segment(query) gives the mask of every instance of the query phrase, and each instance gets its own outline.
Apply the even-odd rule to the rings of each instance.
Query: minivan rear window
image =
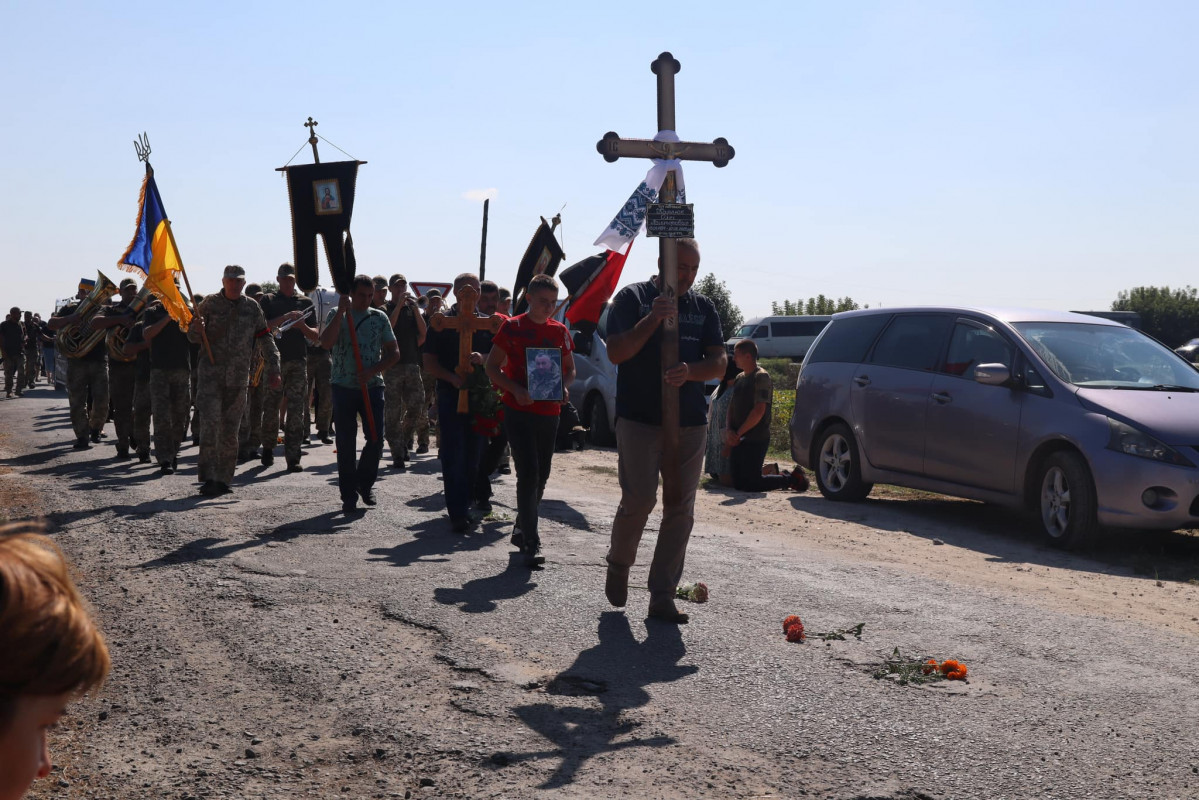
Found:
[[[870,360],[877,365],[920,370],[931,370],[935,367],[948,338],[952,320],[944,315],[916,314],[898,315],[879,339]]]
[[[873,314],[832,320],[808,358],[809,363],[828,362],[842,362],[857,363],[863,359],[879,333],[891,318],[889,314]]]

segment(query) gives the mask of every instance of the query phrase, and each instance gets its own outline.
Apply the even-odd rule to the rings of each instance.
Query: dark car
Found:
[[[1142,332],[1111,321],[1075,313],[944,308],[869,309],[835,315],[802,363],[790,427],[793,458],[814,471],[821,493],[833,500],[862,500],[878,481],[1032,510],[1052,543],[1067,546],[1083,542],[1098,526],[1170,530],[1199,523],[1199,372],[1180,356]]]

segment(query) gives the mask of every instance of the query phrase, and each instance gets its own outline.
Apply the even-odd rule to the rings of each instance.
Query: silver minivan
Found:
[[[1034,510],[1048,539],[1059,546],[1077,546],[1099,526],[1171,530],[1199,523],[1199,370],[1145,333],[1099,318],[1066,312],[920,307],[846,312],[834,316],[802,363],[790,427],[793,459],[814,471],[819,489],[829,500],[862,500],[877,481]]]

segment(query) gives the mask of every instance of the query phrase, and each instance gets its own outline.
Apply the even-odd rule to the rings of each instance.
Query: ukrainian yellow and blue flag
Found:
[[[162,302],[169,315],[185,330],[192,315],[178,288],[175,275],[182,272],[183,266],[152,171],[148,166],[140,193],[137,226],[133,238],[118,264],[121,269],[143,275],[146,285]]]

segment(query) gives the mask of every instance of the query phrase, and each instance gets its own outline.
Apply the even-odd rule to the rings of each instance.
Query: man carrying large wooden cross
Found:
[[[608,161],[629,157],[653,158],[653,168],[597,243],[616,250],[636,236],[646,216],[658,219],[657,230],[651,225],[650,234],[661,237],[658,280],[630,285],[616,295],[609,314],[607,347],[610,360],[618,366],[616,409],[621,501],[613,521],[605,593],[612,606],[626,605],[629,568],[633,565],[646,521],[655,505],[659,472],[663,483],[663,516],[648,579],[650,616],[681,625],[689,617],[677,610],[674,600],[693,523],[693,507],[705,450],[707,411],[702,384],[725,373],[726,357],[719,317],[712,301],[690,291],[700,266],[700,247],[688,231],[691,207],[675,203],[684,197],[680,160],[706,160],[723,167],[735,153],[722,138],[712,143],[681,142],[674,131],[674,77],[681,65],[668,53],[663,53],[650,66],[657,76],[659,132],[653,140],[623,140],[610,132],[596,146]]]
[[[480,281],[476,275],[464,273],[455,278],[453,285],[456,303],[447,313],[435,313],[430,320],[431,327],[422,350],[425,371],[437,379],[437,399],[440,451],[445,500],[453,531],[462,534],[471,527],[470,504],[483,444],[481,435],[473,430],[468,400],[467,381],[475,366],[484,364],[482,353],[490,349],[490,338],[504,321],[499,316],[485,317],[476,315],[475,307],[480,294]]]

